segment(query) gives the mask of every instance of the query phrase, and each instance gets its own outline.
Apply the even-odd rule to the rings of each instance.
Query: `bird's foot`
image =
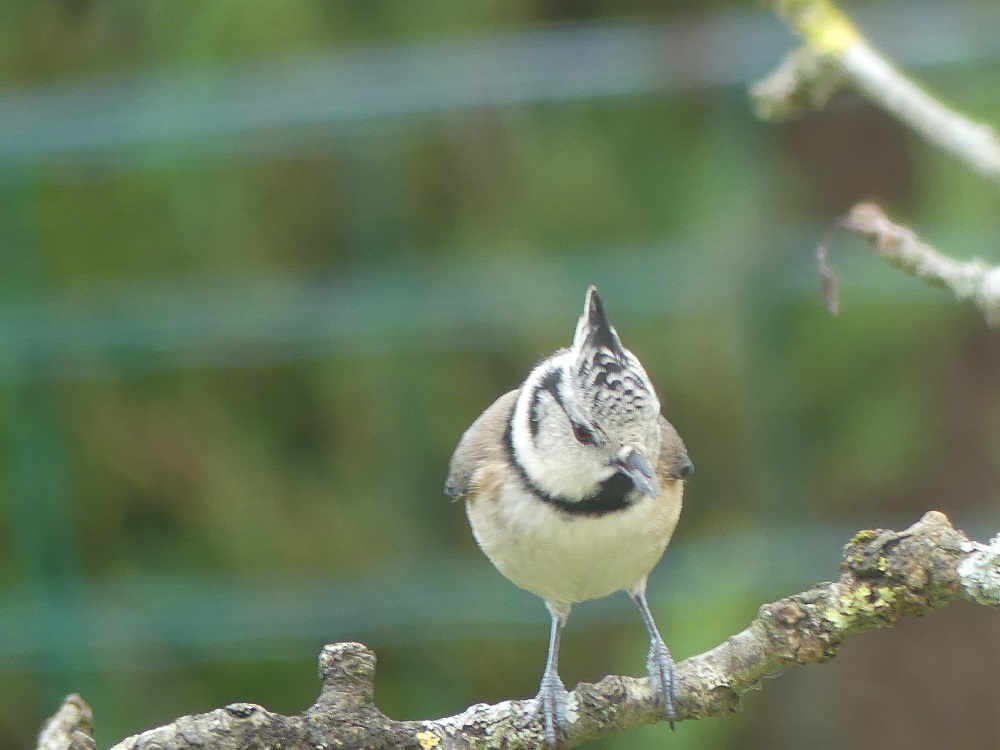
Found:
[[[567,694],[564,685],[554,670],[552,673],[546,672],[543,676],[537,698],[539,710],[542,715],[546,741],[548,748],[556,749],[565,737],[567,724]]]
[[[677,677],[674,662],[668,648],[662,640],[654,640],[651,644],[647,661],[647,666],[652,688],[665,710],[666,717],[672,730],[676,719],[676,706],[680,704]]]

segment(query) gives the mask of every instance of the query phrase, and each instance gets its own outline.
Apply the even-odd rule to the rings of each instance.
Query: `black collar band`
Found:
[[[600,484],[598,491],[593,495],[582,500],[574,500],[549,494],[538,486],[528,475],[515,454],[512,438],[512,424],[516,409],[512,409],[504,434],[504,442],[510,461],[527,488],[542,501],[571,515],[596,518],[631,507],[629,496],[634,489],[632,481],[622,473],[616,473]]]

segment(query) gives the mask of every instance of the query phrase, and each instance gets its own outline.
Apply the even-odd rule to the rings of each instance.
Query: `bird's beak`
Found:
[[[654,470],[644,455],[636,450],[632,450],[627,457],[616,462],[617,469],[632,481],[636,489],[651,497],[656,497],[659,493],[659,483]]]

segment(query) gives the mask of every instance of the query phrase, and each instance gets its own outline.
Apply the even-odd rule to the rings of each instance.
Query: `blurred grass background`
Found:
[[[540,602],[501,578],[474,546],[462,510],[441,495],[448,455],[466,426],[498,395],[517,385],[538,358],[569,341],[587,282],[597,282],[625,343],[642,358],[697,465],[676,539],[651,580],[651,597],[667,641],[678,659],[711,647],[746,624],[760,603],[835,575],[841,546],[858,527],[907,525],[934,507],[980,537],[997,530],[1000,346],[973,311],[888,269],[853,237],[836,238],[830,263],[841,273],[843,315],[831,320],[819,300],[811,250],[853,201],[872,198],[948,253],[997,261],[1000,215],[994,190],[850,94],[802,122],[773,127],[753,120],[744,88],[774,67],[795,42],[767,10],[755,4],[582,0],[122,3],[109,0],[7,1],[0,10],[0,747],[25,747],[65,693],[79,690],[95,709],[99,747],[186,713],[249,700],[283,713],[301,711],[316,695],[315,661],[322,643],[355,638],[379,649],[377,703],[394,718],[442,716],[477,702],[534,694],[543,665],[548,619]],[[771,679],[734,719],[651,727],[602,743],[605,748],[857,747],[990,747],[1000,740],[995,613],[960,607],[849,642],[835,663]],[[853,4],[848,8],[875,43],[960,110],[1000,123],[998,12],[994,2]],[[624,596],[577,607],[563,642],[562,673],[568,685],[612,672],[641,673],[647,642],[638,615]]]

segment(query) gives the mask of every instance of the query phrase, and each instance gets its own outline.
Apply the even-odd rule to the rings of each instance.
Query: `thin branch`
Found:
[[[862,203],[854,206],[840,222],[844,227],[861,233],[876,250],[895,267],[932,285],[947,288],[961,301],[971,301],[980,311],[990,327],[1000,326],[1000,267],[991,266],[978,259],[966,262],[956,260],[941,253],[920,240],[911,229],[892,222],[876,204]]]
[[[841,58],[842,70],[863,95],[911,128],[929,142],[958,158],[973,170],[995,183],[1000,184],[1000,139],[991,127],[971,120],[950,109],[920,88],[893,68],[863,41],[846,49]]]
[[[817,248],[815,252],[820,283],[820,289],[830,316],[835,316],[839,315],[838,282],[837,276],[827,263],[827,256],[830,238],[833,233],[832,230],[823,242]]]
[[[840,578],[761,607],[749,627],[709,651],[678,664],[682,698],[678,721],[726,715],[739,710],[741,695],[758,686],[763,676],[797,665],[826,662],[835,656],[841,643],[854,633],[890,625],[903,616],[921,615],[959,599],[1000,607],[1000,537],[987,546],[971,542],[940,513],[931,511],[906,531],[868,530],[860,532],[845,546]],[[282,716],[253,704],[234,704],[208,713],[183,717],[169,724],[123,740],[111,750],[178,750],[195,747],[205,750],[276,747],[292,750],[321,747],[430,749],[473,748],[537,749],[544,741],[534,699],[474,705],[462,713],[437,720],[395,722],[382,714],[374,705],[375,654],[360,643],[327,645],[320,657],[321,694],[314,705],[298,716]],[[579,684],[570,695],[568,747],[665,718],[646,679],[609,675],[596,684]],[[39,750],[67,747],[39,743]]]
[[[836,88],[843,83],[851,85],[871,102],[889,113],[929,141],[956,157],[978,173],[1000,186],[1000,140],[992,128],[969,119],[948,108],[904,76],[876,53],[846,17],[829,0],[776,0],[777,9],[803,38],[805,46],[788,57],[774,74],[750,89],[757,115],[765,119],[779,120],[802,115],[804,109],[824,107]]]

